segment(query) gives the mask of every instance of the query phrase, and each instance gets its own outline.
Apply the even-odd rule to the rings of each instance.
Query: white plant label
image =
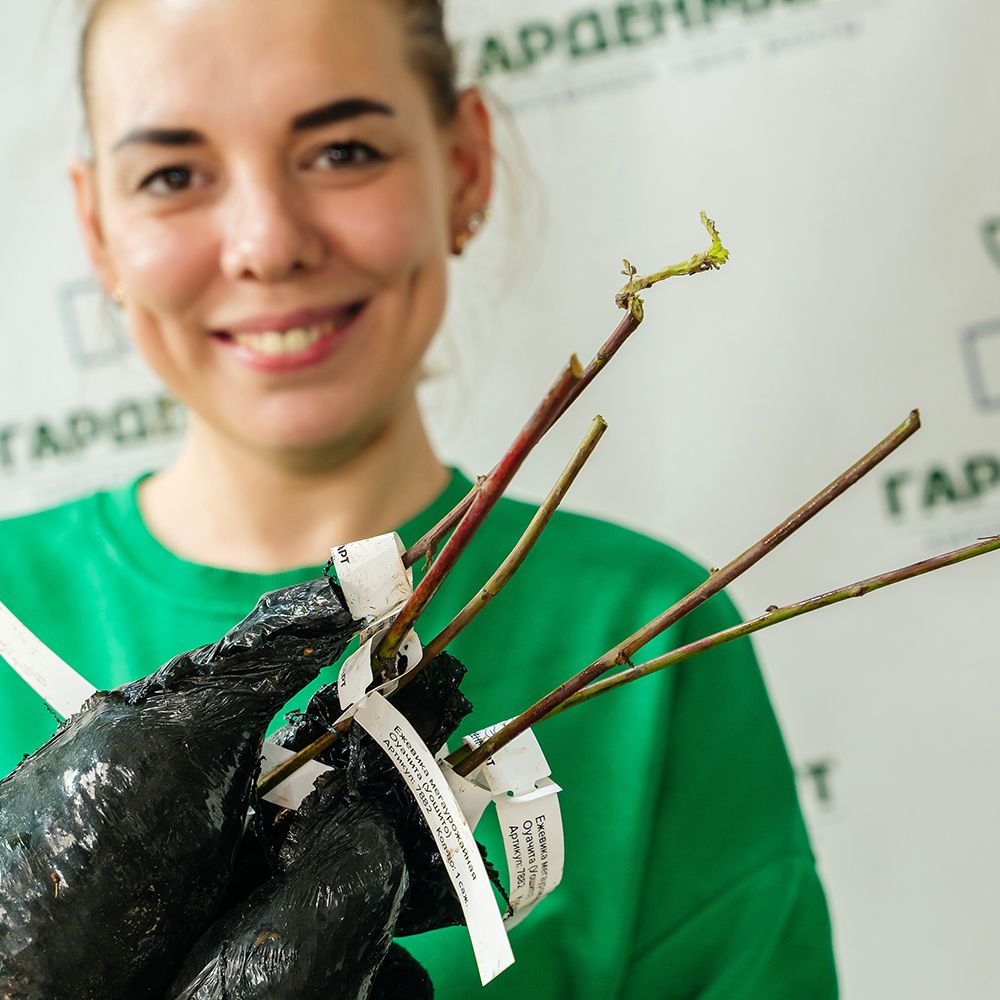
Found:
[[[477,820],[483,810],[482,798],[471,790],[485,786],[494,801],[503,838],[508,869],[510,909],[505,919],[509,929],[522,921],[540,900],[556,888],[562,879],[565,863],[565,843],[558,794],[561,790],[550,778],[551,772],[533,732],[529,729],[514,739],[470,776],[471,780],[460,779],[452,773],[453,785],[463,783],[472,787],[463,792],[463,799],[478,810]],[[465,738],[464,743],[477,748],[506,724],[500,723]]]
[[[384,630],[380,632],[363,643],[358,650],[345,660],[338,676],[338,695],[341,707],[345,712],[362,700],[374,679],[371,661],[374,646],[379,642]],[[419,663],[422,655],[422,646],[415,632],[411,630],[406,636],[398,652],[398,662],[401,675]],[[381,685],[377,690],[390,692],[396,688],[397,680],[391,680]]]
[[[307,762],[291,775],[264,795],[264,799],[281,808],[297,810],[301,803],[314,789],[314,783],[322,773],[332,769],[328,766],[313,760]],[[262,752],[262,773],[266,773],[294,756],[294,752],[270,742],[264,742]]]
[[[528,729],[516,737],[494,756],[488,759],[481,769],[482,776],[495,795],[511,791],[517,794],[534,790],[536,781],[550,776],[551,772],[537,739],[532,730]],[[462,742],[475,749],[502,730],[510,719],[466,736]]]
[[[547,778],[541,778],[533,791],[513,796],[502,794],[494,796],[498,818],[503,836],[509,876],[510,911],[505,919],[508,929],[521,922],[542,899],[557,887],[562,878],[565,858],[563,829],[558,798],[560,787]]]
[[[370,693],[357,708],[355,719],[379,743],[410,789],[433,835],[464,913],[483,986],[487,984],[515,961],[482,859],[469,825],[434,757],[405,717],[378,693]]]
[[[442,760],[442,756],[448,756],[446,752],[438,756],[446,779],[472,830],[476,829],[485,811],[493,801],[493,796],[489,789],[456,774],[452,768]]]
[[[401,559],[405,549],[397,532],[338,545],[331,549],[332,563],[349,609],[356,619],[381,618],[407,600],[412,593],[412,571],[405,568]]]

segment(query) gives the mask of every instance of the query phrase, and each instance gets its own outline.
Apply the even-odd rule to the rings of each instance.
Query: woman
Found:
[[[411,541],[463,496],[469,481],[440,462],[428,440],[415,397],[421,359],[442,318],[448,254],[459,253],[479,226],[492,189],[489,118],[476,91],[457,92],[438,2],[423,0],[95,0],[88,12],[82,76],[94,156],[72,170],[79,213],[96,273],[125,314],[139,349],[192,414],[184,449],[171,466],[126,488],[0,525],[2,601],[94,684],[104,689],[143,674],[178,651],[212,640],[244,614],[261,592],[315,576],[332,543],[396,528]],[[569,854],[564,884],[511,936],[518,963],[488,990],[541,997],[829,998],[836,990],[825,904],[795,798],[792,773],[749,644],[738,645],[561,716],[538,731],[563,795]],[[508,717],[702,581],[704,572],[673,549],[585,517],[557,516],[518,578],[452,649],[471,667],[465,690],[476,707],[471,729]],[[432,635],[478,586],[507,550],[531,513],[523,504],[501,503],[420,626]],[[480,990],[463,929],[406,940],[445,998],[474,997]],[[7,668],[0,677],[7,770],[51,732],[51,719]],[[727,626],[736,614],[722,595],[661,637],[661,648]],[[482,834],[495,857],[498,839]]]

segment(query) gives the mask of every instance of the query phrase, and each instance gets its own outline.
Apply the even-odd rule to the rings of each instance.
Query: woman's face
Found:
[[[395,5],[379,0],[110,0],[97,21],[89,49],[89,106],[96,160],[75,169],[78,204],[93,259],[107,288],[121,287],[133,336],[156,372],[199,417],[239,444],[281,453],[337,453],[364,445],[410,397],[420,360],[444,313],[447,257],[457,235],[489,196],[489,135],[485,113],[476,94],[464,94],[455,121],[441,127],[423,81],[411,67],[405,26]]]

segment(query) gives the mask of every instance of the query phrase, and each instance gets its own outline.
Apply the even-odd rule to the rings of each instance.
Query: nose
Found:
[[[293,190],[278,176],[247,175],[233,180],[223,204],[221,263],[223,272],[233,280],[268,282],[279,282],[314,269],[322,263],[326,253],[325,242],[320,231],[310,223],[310,215]]]

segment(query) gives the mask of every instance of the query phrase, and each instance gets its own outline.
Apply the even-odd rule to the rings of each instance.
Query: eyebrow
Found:
[[[146,144],[181,147],[200,144],[205,141],[203,136],[195,130],[182,128],[141,127],[129,131],[113,145],[112,150],[116,152],[126,146],[137,144]]]
[[[302,113],[294,117],[291,124],[292,131],[298,132],[310,130],[368,114],[375,114],[392,117],[395,113],[391,107],[383,103],[364,98],[348,98],[329,103]],[[182,147],[203,144],[206,138],[197,130],[186,128],[140,127],[128,132],[113,145],[115,152],[129,145],[144,144],[175,147]]]
[[[376,114],[392,117],[394,113],[393,109],[385,104],[365,98],[348,98],[329,103],[296,116],[292,122],[292,131],[305,131],[368,114]]]

